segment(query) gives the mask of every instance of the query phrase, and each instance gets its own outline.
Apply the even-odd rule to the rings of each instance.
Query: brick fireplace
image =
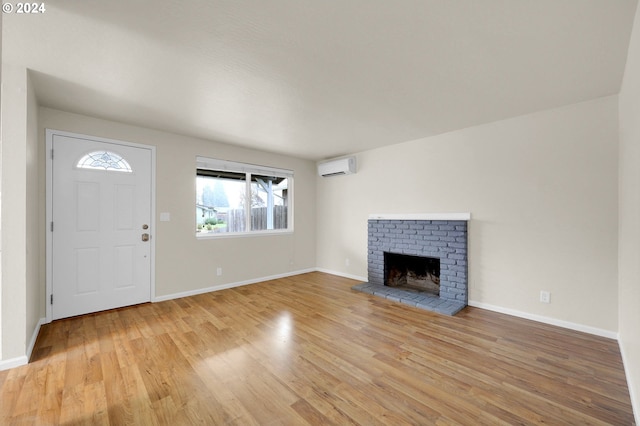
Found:
[[[453,315],[465,307],[468,301],[467,256],[467,225],[470,218],[470,213],[454,213],[450,214],[388,215],[371,215],[368,221],[368,282],[352,287],[357,290],[413,306],[449,315]],[[405,265],[397,258],[405,256],[408,266],[389,266],[390,259],[394,259],[394,264]],[[407,285],[407,278],[403,273],[413,280],[413,285]],[[411,266],[420,264],[420,259],[424,259],[424,266]],[[419,279],[426,279],[427,284],[421,285]],[[438,267],[433,266],[437,260]]]

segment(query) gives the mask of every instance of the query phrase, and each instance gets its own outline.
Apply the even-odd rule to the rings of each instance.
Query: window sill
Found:
[[[234,238],[259,237],[266,236],[287,235],[291,235],[295,232],[291,229],[292,230],[282,230],[262,231],[258,231],[242,233],[196,233],[196,239],[199,240]]]

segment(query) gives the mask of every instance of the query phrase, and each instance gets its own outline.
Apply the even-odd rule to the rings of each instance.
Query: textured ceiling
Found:
[[[3,15],[3,60],[28,66],[41,105],[132,124],[311,159],[326,158],[410,140],[619,92],[637,0],[322,0],[239,0],[65,1],[49,0],[44,15]]]

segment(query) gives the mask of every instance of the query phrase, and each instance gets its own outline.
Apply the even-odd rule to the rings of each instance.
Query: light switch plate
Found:
[[[164,212],[160,213],[160,221],[165,222],[171,221],[170,220],[170,213],[168,212]]]

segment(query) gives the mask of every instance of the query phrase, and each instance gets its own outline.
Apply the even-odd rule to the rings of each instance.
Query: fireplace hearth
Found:
[[[449,315],[453,315],[463,309],[468,303],[467,258],[467,225],[470,215],[464,214],[418,215],[372,215],[368,222],[368,282],[354,286],[353,289],[424,309],[430,310]]]

